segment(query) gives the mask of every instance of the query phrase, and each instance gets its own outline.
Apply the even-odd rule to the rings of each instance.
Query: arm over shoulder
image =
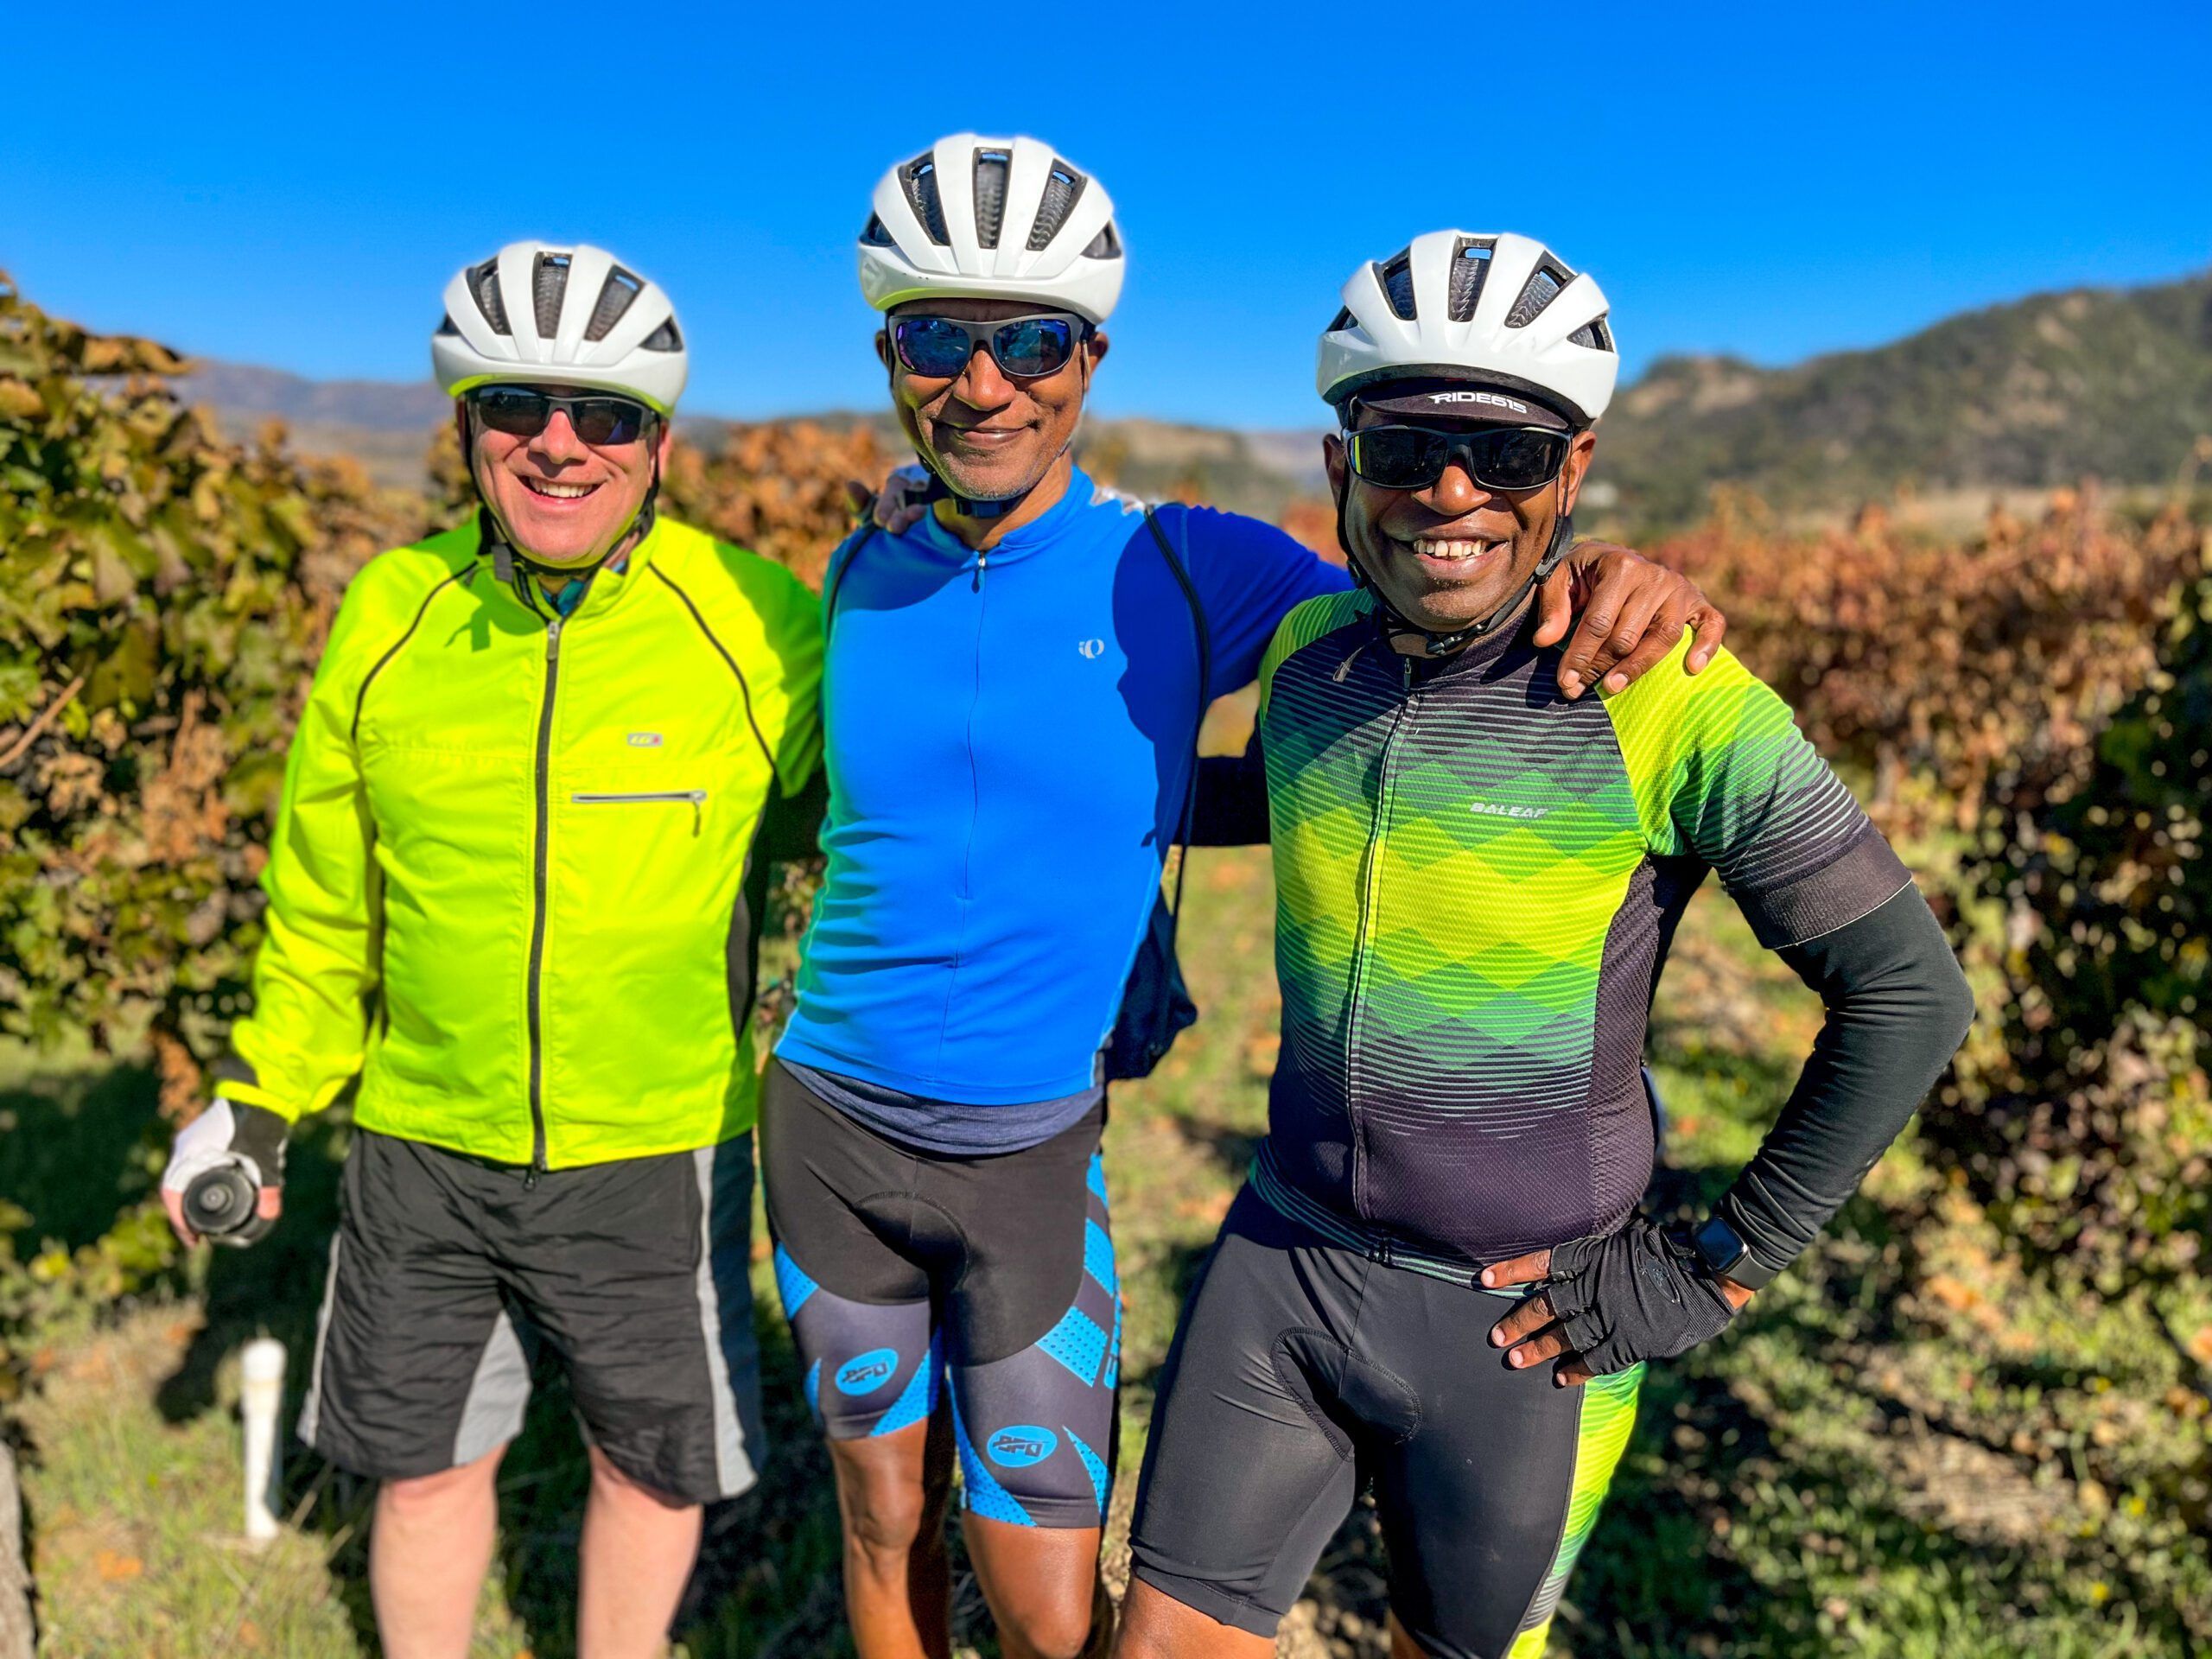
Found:
[[[1278,528],[1250,517],[1171,503],[1155,509],[1155,517],[1184,559],[1205,611],[1211,640],[1213,694],[1222,696],[1251,683],[1277,627],[1292,610],[1307,599],[1343,591],[1350,586],[1349,575]]]

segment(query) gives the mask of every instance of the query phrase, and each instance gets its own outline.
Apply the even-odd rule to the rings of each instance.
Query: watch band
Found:
[[[1692,1235],[1693,1243],[1707,1272],[1753,1291],[1764,1287],[1777,1274],[1759,1263],[1739,1233],[1725,1217],[1716,1215],[1708,1217]]]

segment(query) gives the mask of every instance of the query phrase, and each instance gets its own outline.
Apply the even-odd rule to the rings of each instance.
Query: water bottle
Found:
[[[181,1202],[187,1224],[196,1234],[214,1243],[237,1247],[250,1244],[267,1232],[271,1224],[258,1214],[258,1188],[244,1166],[235,1160],[203,1172],[187,1185]]]

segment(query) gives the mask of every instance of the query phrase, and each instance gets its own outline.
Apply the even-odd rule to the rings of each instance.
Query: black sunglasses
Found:
[[[645,404],[632,399],[613,396],[560,397],[529,387],[493,385],[479,388],[468,394],[469,404],[486,427],[508,435],[531,439],[544,432],[556,410],[565,412],[579,440],[594,448],[624,445],[639,439],[652,413]]]
[[[1417,490],[1433,485],[1456,459],[1476,484],[1487,490],[1522,493],[1548,484],[1559,475],[1572,446],[1571,435],[1541,429],[1500,428],[1446,431],[1409,425],[1382,425],[1345,433],[1344,438],[1351,469],[1361,480],[1390,490]]]
[[[950,317],[909,314],[891,319],[891,334],[898,359],[909,372],[931,378],[956,378],[968,365],[980,340],[1003,372],[1023,379],[1052,375],[1066,365],[1079,340],[1088,337],[1090,326],[1077,317],[1058,313],[1042,313],[973,325]]]

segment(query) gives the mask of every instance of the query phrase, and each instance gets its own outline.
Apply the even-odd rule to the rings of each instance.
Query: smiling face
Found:
[[[1325,461],[1338,501],[1345,546],[1389,604],[1406,620],[1431,632],[1452,632],[1485,619],[1511,598],[1542,559],[1561,513],[1571,511],[1594,447],[1594,434],[1578,432],[1559,479],[1526,492],[1492,491],[1473,481],[1459,457],[1449,462],[1433,485],[1417,490],[1391,490],[1352,474],[1342,441],[1333,434],[1325,440]],[[1403,419],[1360,410],[1355,414],[1353,429]],[[1478,429],[1479,423],[1432,417],[1423,423],[1440,429]]]
[[[610,553],[633,523],[656,474],[656,462],[664,464],[671,433],[666,421],[650,420],[639,437],[626,444],[591,447],[578,438],[565,411],[556,410],[544,430],[531,438],[498,432],[460,412],[463,435],[468,436],[471,468],[479,491],[518,550],[533,561],[552,566],[588,565]],[[580,396],[572,388],[546,387],[554,396]]]
[[[1065,365],[1051,375],[1019,379],[1001,371],[980,339],[961,373],[950,378],[917,374],[899,363],[887,332],[878,333],[875,349],[890,372],[896,412],[911,442],[956,493],[979,500],[1007,499],[1034,488],[1062,459],[1077,426],[1091,372],[1106,354],[1108,340],[1096,331],[1076,348]],[[900,306],[891,315],[926,314],[978,325],[1037,313],[1036,302],[971,299],[936,299]]]

